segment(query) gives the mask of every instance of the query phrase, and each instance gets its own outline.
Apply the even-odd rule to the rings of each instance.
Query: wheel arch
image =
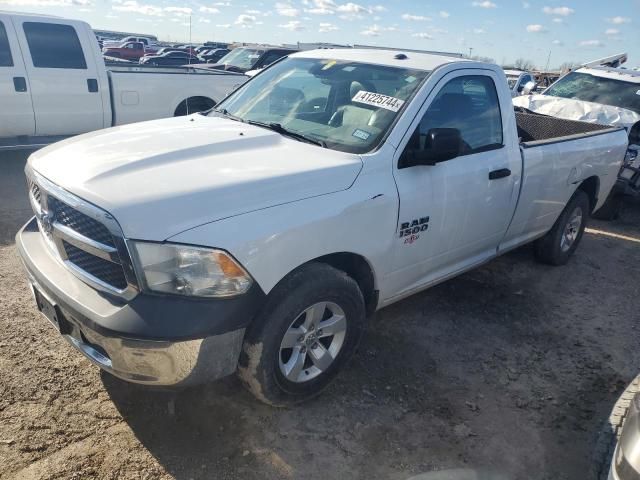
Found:
[[[377,308],[378,300],[378,293],[374,271],[369,261],[361,255],[351,252],[339,252],[321,256],[313,259],[306,263],[316,262],[320,263],[324,263],[344,272],[356,281],[362,292],[365,302],[366,312],[368,316],[373,314]]]
[[[194,112],[189,112],[188,107],[189,103],[192,103],[194,105],[203,106],[206,108],[197,110],[197,111],[201,111],[206,110],[215,106],[216,104],[215,100],[209,97],[201,95],[195,95],[186,98],[179,102],[174,111],[174,116],[180,116],[188,114]]]
[[[580,190],[587,194],[589,199],[590,207],[590,213],[593,213],[596,206],[598,202],[598,198],[600,186],[600,179],[596,176],[591,176],[582,181],[576,190]]]

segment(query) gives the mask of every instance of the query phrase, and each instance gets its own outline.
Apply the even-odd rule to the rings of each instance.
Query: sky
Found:
[[[532,61],[540,68],[556,67],[565,62],[579,63],[623,52],[629,53],[629,66],[640,66],[640,0],[364,0],[221,0],[0,0],[0,9],[51,14],[88,21],[94,28],[155,34],[163,41],[189,42],[189,22],[191,18],[191,36],[193,43],[207,40],[269,43],[322,42],[375,45],[455,52],[489,57],[501,64],[510,64],[520,57]]]

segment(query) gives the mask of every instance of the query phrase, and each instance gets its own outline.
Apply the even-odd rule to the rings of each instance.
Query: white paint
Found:
[[[84,22],[42,15],[2,12],[0,19],[7,31],[14,67],[0,67],[0,140],[8,141],[19,136],[71,136],[111,126],[173,116],[179,104],[190,97],[202,96],[218,102],[248,78],[243,75],[223,72],[210,72],[198,70],[154,69],[137,66],[122,66],[106,68],[93,31],[89,25]],[[33,64],[23,28],[23,22],[35,22],[68,25],[74,28],[78,36],[87,65],[87,69],[36,68]],[[13,77],[26,77],[28,92],[15,92]],[[98,82],[98,92],[89,92],[87,82],[90,78]]]
[[[56,144],[33,154],[28,165],[55,183],[114,214],[127,237],[144,240],[169,241],[220,248],[230,251],[267,294],[283,277],[303,263],[330,253],[349,252],[361,255],[373,269],[381,307],[466,270],[547,232],[582,179],[595,175],[600,181],[599,203],[606,199],[626,151],[627,136],[622,130],[528,148],[521,155],[511,97],[502,71],[496,66],[429,55],[408,54],[414,68],[434,69],[432,74],[402,111],[387,139],[375,151],[362,155],[348,154],[297,141],[268,130],[217,117],[194,116],[147,122],[93,133]],[[496,150],[459,157],[436,165],[398,169],[398,161],[418,122],[444,84],[455,77],[468,74],[489,76],[496,85],[502,113],[504,146]],[[400,223],[429,215],[429,228],[410,244],[399,237]],[[295,54],[342,60],[359,60],[358,51],[324,51]],[[392,65],[405,63],[384,52],[366,50],[361,60]],[[490,182],[488,172],[510,168],[511,176]]]
[[[513,99],[513,104],[518,107],[522,107],[537,113],[567,119],[607,125],[613,125],[628,128],[632,127],[636,122],[640,121],[640,114],[628,109],[573,99],[541,94],[535,94],[535,95],[523,96]]]

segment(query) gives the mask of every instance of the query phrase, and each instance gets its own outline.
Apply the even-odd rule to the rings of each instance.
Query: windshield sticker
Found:
[[[324,71],[329,69],[335,65],[336,65],[337,61],[333,60],[329,60],[323,67],[322,70]]]
[[[352,101],[382,108],[395,112],[398,112],[404,103],[404,101],[394,97],[361,90],[353,97]]]
[[[360,129],[356,129],[352,134],[352,136],[365,141],[372,135],[368,132]]]

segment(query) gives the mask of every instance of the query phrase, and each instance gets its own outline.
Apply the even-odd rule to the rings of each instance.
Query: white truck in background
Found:
[[[34,216],[17,235],[16,242],[39,308],[65,339],[99,367],[131,382],[180,387],[215,379],[238,370],[243,381],[257,398],[274,405],[289,405],[319,394],[354,352],[372,312],[482,264],[521,245],[534,241],[537,259],[556,266],[566,263],[578,246],[590,213],[606,199],[628,146],[625,129],[515,112],[503,72],[498,66],[443,56],[382,50],[335,49],[298,52],[274,64],[244,84],[208,114],[153,121],[90,133],[40,150],[30,157],[26,169]]]
[[[640,72],[608,65],[618,65],[626,59],[626,54],[621,54],[591,62],[586,66],[568,73],[540,94],[516,97],[513,101],[514,105],[526,112],[554,117],[626,128],[628,133],[629,146],[616,183],[605,203],[594,215],[598,219],[611,220],[616,219],[622,210],[625,197],[640,197]]]
[[[186,67],[158,69],[135,66],[105,66],[94,32],[88,23],[49,16],[0,12],[0,148],[38,147],[70,136],[117,125],[181,115],[206,110],[214,106],[247,79],[244,75],[221,71],[199,71]]]
[[[518,70],[505,69],[504,71],[507,78],[508,86],[511,92],[511,96],[515,98],[522,95],[527,95],[533,91],[536,87],[535,76],[529,72]]]

